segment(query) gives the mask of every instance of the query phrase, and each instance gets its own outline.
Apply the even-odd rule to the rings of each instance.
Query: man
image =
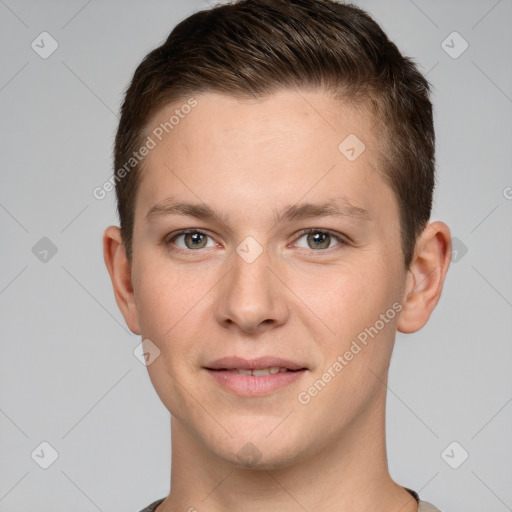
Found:
[[[121,227],[110,226],[104,233],[104,254],[117,302],[131,331],[142,336],[151,383],[171,415],[172,455],[170,494],[148,506],[145,511],[292,511],[425,512],[437,509],[391,479],[387,466],[385,435],[385,404],[387,375],[396,332],[411,333],[423,328],[439,299],[451,254],[450,229],[442,222],[429,222],[434,184],[434,132],[428,82],[362,9],[328,0],[244,0],[194,14],[175,28],[165,43],[147,55],[136,71],[125,98],[115,144],[115,179]]]

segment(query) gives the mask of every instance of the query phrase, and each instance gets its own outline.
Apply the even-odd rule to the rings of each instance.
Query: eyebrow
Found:
[[[281,212],[275,212],[276,223],[289,222],[296,220],[328,216],[345,217],[353,218],[357,220],[371,220],[369,212],[363,208],[351,204],[346,198],[342,197],[337,200],[331,200],[321,204],[305,203],[286,206]],[[216,220],[226,225],[229,222],[225,215],[218,213],[209,206],[203,203],[194,203],[177,201],[170,197],[151,207],[148,211],[145,218],[147,222],[159,217],[175,215],[188,216],[205,220]]]

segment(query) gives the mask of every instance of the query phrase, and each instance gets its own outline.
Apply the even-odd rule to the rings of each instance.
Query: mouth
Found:
[[[265,368],[257,369],[244,369],[240,368],[230,369],[214,369],[208,368],[209,370],[216,371],[226,371],[232,373],[236,373],[242,375],[250,375],[258,377],[262,376],[271,375],[278,373],[293,372],[300,371],[302,370],[292,370],[285,367],[279,367],[274,367]]]
[[[281,358],[272,356],[265,356],[254,359],[245,359],[241,357],[223,357],[205,365],[205,368],[211,370],[221,370],[228,371],[232,370],[241,371],[248,371],[271,370],[274,374],[283,371],[294,371],[307,369],[305,366],[299,363]]]
[[[279,389],[297,382],[309,369],[298,363],[274,357],[265,357],[249,360],[237,357],[221,358],[203,367],[218,385],[232,393],[246,397],[267,395]]]

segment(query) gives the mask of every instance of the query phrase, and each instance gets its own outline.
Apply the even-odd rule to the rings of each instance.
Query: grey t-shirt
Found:
[[[418,493],[410,489],[404,488],[411,493],[418,503],[418,508],[417,512],[441,512],[436,507],[429,503],[424,501],[420,500]],[[154,502],[147,507],[139,512],[155,512],[156,507],[163,502],[165,497]]]

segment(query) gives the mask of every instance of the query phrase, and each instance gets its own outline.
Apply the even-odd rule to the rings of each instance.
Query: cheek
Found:
[[[189,377],[190,369],[189,361],[194,353],[190,345],[190,334],[187,335],[187,328],[193,320],[193,316],[199,310],[194,307],[198,299],[195,294],[199,291],[193,286],[188,286],[183,281],[183,276],[166,265],[158,264],[154,261],[141,262],[135,286],[135,293],[142,338],[151,340],[157,348],[159,354],[147,368],[149,377],[158,396],[167,409],[181,417],[181,413],[184,409],[184,395],[182,381],[189,388],[191,383],[185,380]]]
[[[318,344],[322,354],[322,360],[300,395],[303,400],[311,400],[307,410],[320,414],[327,409],[331,415],[333,430],[363,409],[382,391],[382,384],[388,367],[395,336],[399,304],[396,300],[397,294],[392,269],[384,265],[367,262],[369,264],[358,267],[351,267],[350,272],[339,273],[332,279],[329,293],[317,294],[311,308],[320,311],[329,327],[335,334],[330,333],[329,337],[318,337]]]
[[[154,383],[160,383],[160,387],[166,388],[179,386],[174,380],[182,381],[193,375],[197,370],[197,361],[202,349],[202,336],[205,325],[211,317],[211,298],[207,295],[213,284],[206,273],[194,272],[193,277],[189,272],[185,273],[185,266],[172,265],[158,257],[141,260],[138,268],[135,291],[136,301],[142,337],[150,340],[158,347],[160,358],[147,368]]]
[[[307,305],[316,316],[321,319],[329,331],[329,338],[347,340],[355,336],[365,328],[373,325],[380,315],[390,308],[398,295],[391,268],[386,264],[366,258],[366,261],[355,264],[332,267],[322,275],[315,275],[315,287],[310,286],[312,282],[303,282],[300,294],[306,298]],[[317,284],[323,282],[327,284],[322,287]]]
[[[141,327],[142,335],[151,339],[164,340],[171,336],[174,331],[179,328],[182,321],[193,309],[200,296],[204,291],[206,284],[202,282],[201,275],[196,275],[193,280],[190,275],[184,275],[183,269],[178,265],[172,265],[161,257],[149,257],[145,259],[140,259],[134,273],[135,299]]]
[[[335,406],[341,399],[346,406],[338,413],[343,416],[359,407],[374,395],[381,385],[377,375],[381,378],[385,376],[394,342],[399,305],[399,269],[390,261],[384,261],[380,253],[380,259],[367,256],[366,261],[339,269],[331,274],[330,284],[328,292],[315,294],[314,301],[308,304],[322,319],[332,332],[325,336],[319,336],[317,342],[322,353],[322,363],[312,376],[311,383],[329,381],[322,398],[316,401],[319,407],[323,403]]]

